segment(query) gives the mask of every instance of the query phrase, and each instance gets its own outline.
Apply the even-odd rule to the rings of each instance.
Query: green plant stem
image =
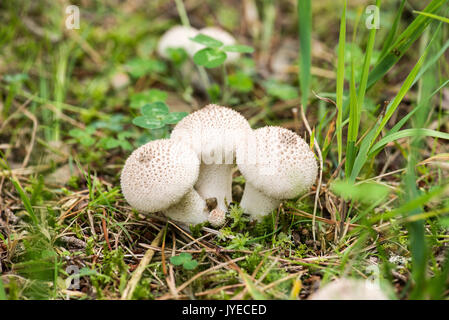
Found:
[[[175,0],[176,7],[182,23],[182,25],[186,27],[190,27],[191,26],[189,20],[186,10],[184,5],[183,0]]]

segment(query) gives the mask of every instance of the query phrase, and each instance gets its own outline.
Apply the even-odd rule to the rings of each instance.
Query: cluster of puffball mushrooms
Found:
[[[241,208],[255,220],[259,220],[278,206],[282,200],[294,198],[309,189],[314,183],[317,173],[317,164],[313,153],[305,141],[292,131],[279,127],[264,127],[253,131],[247,120],[240,114],[232,109],[215,105],[209,105],[183,118],[174,128],[170,138],[152,141],[135,150],[127,159],[121,175],[121,186],[124,197],[132,207],[144,213],[161,212],[171,219],[188,224],[198,224],[208,221],[214,226],[221,226],[225,221],[225,214],[229,205],[232,201],[232,181],[233,171],[236,164],[246,181],[244,192],[240,204]],[[226,45],[236,44],[234,37],[222,29],[210,27],[199,30],[191,27],[174,26],[161,37],[157,50],[160,57],[167,58],[169,48],[183,48],[191,58],[203,46],[190,40],[200,33],[218,39]],[[239,58],[239,53],[229,53],[226,61],[231,63]]]
[[[121,186],[124,197],[132,207],[144,213],[162,212],[166,216],[184,224],[197,224],[209,221],[214,227],[224,224],[226,211],[232,200],[232,184],[233,172],[236,164],[246,182],[240,206],[254,220],[259,220],[279,206],[282,200],[294,198],[308,190],[315,182],[318,170],[315,156],[306,142],[292,131],[281,127],[268,126],[253,130],[246,119],[233,109],[211,104],[183,118],[174,128],[170,139],[154,140],[136,149],[127,159],[121,175]]]

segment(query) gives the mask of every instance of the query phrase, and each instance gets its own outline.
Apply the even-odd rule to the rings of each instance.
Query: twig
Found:
[[[148,249],[134,272],[123,293],[121,299],[126,300],[130,300],[136,287],[141,278],[142,274],[154,255],[155,251],[151,249]],[[159,232],[155,239],[151,243],[152,246],[159,246],[162,237],[164,233],[164,227]]]

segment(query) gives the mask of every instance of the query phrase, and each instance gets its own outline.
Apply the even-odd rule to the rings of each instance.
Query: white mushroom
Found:
[[[187,146],[168,139],[162,139],[149,142],[134,151],[127,160],[121,174],[121,186],[124,197],[131,206],[142,212],[149,213],[162,211],[167,216],[175,220],[189,224],[197,224],[207,221],[208,215],[206,203],[193,188],[198,177],[200,161],[194,151]]]
[[[208,220],[212,226],[217,227],[221,226],[225,223],[226,217],[226,216],[225,212],[218,208],[216,208],[212,210],[209,215]]]
[[[195,187],[198,192],[204,199],[213,198],[217,199],[218,207],[226,213],[228,204],[232,201],[232,169],[235,162],[235,151],[237,142],[252,131],[247,120],[240,114],[232,109],[215,105],[209,105],[184,118],[176,125],[171,135],[171,139],[190,145],[196,152],[201,162],[199,177]]]
[[[233,45],[237,44],[235,39],[231,34],[224,30],[220,28],[216,27],[207,27],[202,29],[201,30],[200,28],[199,33],[206,35],[220,41],[225,45]],[[236,52],[226,52],[227,57],[226,62],[227,63],[232,63],[236,61],[240,56],[240,54]],[[199,50],[205,47],[199,44],[198,45],[197,50]]]
[[[180,48],[184,49],[189,56],[193,57],[194,53],[198,50],[198,45],[189,39],[194,37],[198,34],[198,30],[194,28],[190,27],[180,26],[181,25],[173,27],[164,33],[161,37],[158,44],[157,51],[160,56],[167,59],[169,56],[168,49],[173,49]]]
[[[309,297],[309,300],[388,300],[388,298],[377,283],[367,280],[360,280],[344,278],[336,280],[320,289]]]
[[[292,131],[279,127],[268,126],[253,131],[253,137],[244,143],[238,144],[237,155],[237,164],[246,181],[245,189],[240,205],[253,219],[260,220],[263,216],[268,214],[280,204],[281,200],[294,198],[308,190],[315,182],[318,168],[314,155],[305,141]]]

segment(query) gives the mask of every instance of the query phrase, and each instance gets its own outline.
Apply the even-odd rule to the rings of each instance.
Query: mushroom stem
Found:
[[[205,200],[193,189],[187,192],[184,196],[179,202],[165,210],[163,212],[166,216],[174,220],[182,222],[188,224],[197,224],[205,222],[208,220],[208,212]]]
[[[275,199],[268,196],[264,194],[255,188],[250,183],[246,182],[245,187],[240,206],[245,212],[249,214],[252,219],[260,221],[265,216],[275,209],[281,204],[281,200]]]
[[[203,199],[206,199],[215,197],[217,200],[217,207],[226,213],[228,205],[232,200],[232,172],[233,164],[207,164],[201,163],[199,176],[194,188],[196,189]]]

